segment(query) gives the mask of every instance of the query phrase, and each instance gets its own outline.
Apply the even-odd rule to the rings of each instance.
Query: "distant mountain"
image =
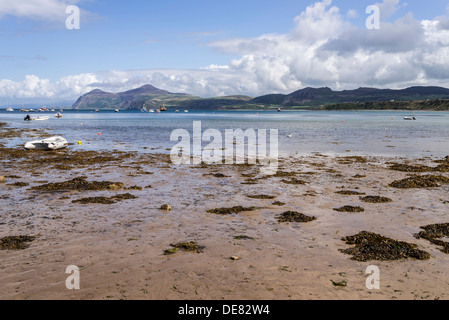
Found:
[[[339,103],[359,103],[363,102],[396,101],[413,101],[431,99],[449,99],[449,89],[440,87],[412,87],[400,90],[385,89],[367,88],[360,88],[353,90],[334,91],[329,88],[307,88],[299,90],[287,95],[277,94],[266,95],[253,99],[248,103],[261,104],[272,104],[289,107],[294,106],[315,106]]]
[[[399,90],[370,88],[363,87],[353,90],[334,91],[328,87],[318,88],[306,88],[298,90],[290,94],[269,94],[254,98],[246,96],[230,96],[211,98],[203,98],[183,93],[172,93],[155,87],[151,85],[146,85],[122,93],[110,93],[97,89],[90,92],[80,97],[72,107],[78,109],[119,109],[124,110],[155,109],[165,104],[168,108],[183,108],[205,110],[234,109],[271,109],[279,107],[286,109],[298,107],[304,108],[308,107],[313,108],[338,104],[341,105],[350,103],[359,105],[365,103],[390,102],[421,101],[439,99],[449,99],[449,89],[440,87],[421,87],[417,86]],[[429,106],[434,104],[425,104]],[[381,104],[373,104],[379,106]]]
[[[156,108],[163,104],[171,104],[185,100],[189,100],[197,98],[197,97],[182,93],[173,93],[159,89],[151,85],[145,85],[141,87],[120,93],[110,93],[97,89],[89,92],[80,97],[71,108],[78,109],[123,109],[131,109]]]

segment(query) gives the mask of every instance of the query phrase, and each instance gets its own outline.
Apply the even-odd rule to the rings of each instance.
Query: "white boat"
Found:
[[[49,117],[48,116],[36,117],[31,117],[28,115],[23,119],[26,121],[40,121],[49,120]]]
[[[188,110],[184,110],[185,114],[186,113],[190,112]]]
[[[55,150],[67,147],[68,143],[66,139],[62,137],[58,136],[54,136],[49,138],[27,142],[24,147],[29,150]]]
[[[154,110],[152,109],[149,110],[150,113],[154,113]]]
[[[55,117],[58,118],[62,118],[63,117],[62,113],[59,112],[55,114]]]
[[[404,117],[404,120],[418,120],[414,117]]]
[[[118,109],[114,109],[116,110],[114,111],[118,113],[120,111]]]
[[[14,109],[10,108],[6,108],[6,111],[9,112],[14,112]]]

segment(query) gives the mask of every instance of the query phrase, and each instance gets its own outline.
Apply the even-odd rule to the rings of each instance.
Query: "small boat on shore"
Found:
[[[10,108],[6,108],[6,111],[9,112],[14,112],[14,109],[13,109],[9,107]]]
[[[53,136],[55,137],[52,137],[40,140],[37,140],[25,143],[24,147],[28,150],[56,150],[64,148],[68,146],[68,143],[66,139],[62,137],[58,136]]]
[[[414,117],[404,117],[404,120],[417,120],[416,117],[412,116]]]

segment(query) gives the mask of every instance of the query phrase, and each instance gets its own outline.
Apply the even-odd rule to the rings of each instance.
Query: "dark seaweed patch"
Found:
[[[286,204],[284,202],[276,201],[271,204],[273,205],[279,206],[283,206]]]
[[[446,159],[443,161],[439,161],[441,162],[438,166],[434,167],[427,166],[423,165],[412,165],[395,163],[390,166],[389,169],[392,170],[404,172],[449,172],[449,164]]]
[[[94,190],[114,190],[119,189],[123,187],[123,183],[117,182],[102,181],[100,182],[96,181],[90,182],[86,181],[87,177],[79,177],[73,179],[69,181],[56,183],[50,183],[39,186],[32,187],[31,190],[46,191],[62,191],[75,190],[79,191]]]
[[[209,210],[207,212],[221,215],[225,215],[236,214],[247,211],[253,211],[257,209],[256,207],[250,207],[234,206],[236,207],[228,208],[220,208]]]
[[[0,239],[0,250],[21,250],[25,249],[30,246],[29,245],[29,241],[30,242],[34,241],[36,237],[34,236],[26,236],[20,235],[22,236],[12,236],[4,237]]]
[[[277,197],[275,196],[265,195],[261,194],[263,195],[247,195],[247,197],[254,199],[274,199]]]
[[[422,238],[427,240],[434,244],[443,247],[439,250],[449,255],[449,243],[441,240],[441,238],[445,237],[449,237],[449,223],[445,223],[443,224],[434,224],[421,227],[424,231],[418,232],[420,233],[413,235],[418,239]]]
[[[449,183],[449,178],[441,175],[438,176],[434,175],[416,175],[405,179],[393,181],[389,186],[396,188],[424,188],[439,187],[442,183],[445,184]]]
[[[366,163],[367,161],[367,159],[363,157],[359,156],[349,156],[345,157],[340,157],[336,158],[337,162],[341,164],[345,164],[362,163]]]
[[[76,200],[73,200],[72,203],[89,204],[112,204],[117,202],[120,201],[131,199],[136,199],[137,197],[131,194],[127,193],[125,194],[120,194],[115,196],[109,197],[89,197]]]
[[[182,242],[169,245],[176,249],[183,250],[183,251],[200,253],[203,252],[204,247],[199,246],[196,242],[192,241],[190,242]]]
[[[365,193],[357,192],[359,191],[347,190],[340,190],[342,191],[338,191],[334,192],[337,194],[344,195],[365,195]]]
[[[244,235],[237,235],[239,236],[234,236],[234,239],[237,240],[254,240],[255,238]]]
[[[28,184],[30,183],[22,182],[14,182],[16,183],[8,184],[8,186],[23,187],[30,185]]]
[[[286,184],[301,185],[303,185],[307,183],[306,181],[295,178],[291,178],[290,180],[286,180],[284,179],[280,181],[284,183]]]
[[[347,249],[340,249],[339,251],[352,256],[352,260],[364,262],[371,260],[378,260],[382,261],[391,260],[397,260],[409,258],[414,258],[420,260],[425,260],[430,259],[430,254],[425,251],[417,249],[417,245],[395,240],[373,233],[365,231],[359,232],[359,234],[342,238],[343,241],[350,245],[355,245],[355,247]]]
[[[376,196],[368,196],[364,197],[360,197],[360,200],[364,202],[371,203],[385,203],[392,202],[392,199],[386,197]]]
[[[348,212],[355,213],[364,212],[365,210],[365,209],[359,206],[345,206],[338,208],[334,208],[333,210],[340,212]]]
[[[302,223],[314,221],[318,218],[314,217],[307,216],[302,213],[297,212],[293,211],[287,211],[276,217],[279,223],[286,222],[304,222]]]

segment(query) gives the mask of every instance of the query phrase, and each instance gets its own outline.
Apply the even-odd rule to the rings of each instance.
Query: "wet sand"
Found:
[[[400,189],[389,186],[392,182],[420,173],[396,171],[389,168],[392,162],[436,166],[435,159],[412,160],[380,157],[341,158],[319,155],[281,159],[278,176],[271,177],[261,176],[257,166],[231,165],[173,166],[166,155],[149,155],[134,153],[85,153],[86,162],[80,162],[82,151],[78,152],[78,163],[65,163],[66,167],[56,167],[52,157],[73,155],[75,146],[68,150],[50,153],[4,154],[12,149],[3,149],[0,176],[6,176],[6,183],[0,183],[0,237],[24,235],[36,237],[25,250],[0,250],[0,299],[167,299],[172,300],[227,299],[272,300],[337,299],[447,299],[449,295],[449,256],[427,240],[413,237],[425,225],[449,222],[447,214],[449,205],[448,184],[427,188]],[[392,261],[355,261],[339,250],[352,247],[341,239],[361,232],[366,231],[413,244],[430,254],[430,259],[422,260],[411,258]],[[118,189],[53,191],[32,190],[36,186],[67,181],[84,176],[90,181],[109,181],[123,183]],[[65,271],[70,264],[80,267],[81,290],[68,290],[64,284],[68,276]],[[136,197],[107,204],[71,202],[88,197],[112,197],[128,192]],[[380,290],[366,289],[366,268],[373,264],[380,268]],[[277,217],[285,211],[296,211],[317,219],[307,222],[279,222]],[[171,255],[163,254],[172,244],[193,241],[203,248],[200,253],[180,250]],[[388,197],[392,201],[381,203],[367,203],[360,200],[361,195],[343,195],[335,192],[345,190],[357,191],[366,195]],[[218,208],[236,207],[256,207],[249,211],[225,215],[206,212]],[[345,206],[363,207],[364,212],[339,212],[333,209]],[[169,204],[173,210],[160,210],[163,204]],[[259,195],[267,195],[269,199],[257,199]],[[294,178],[304,183],[289,183]],[[111,156],[106,159],[94,158],[99,156]],[[274,205],[275,200],[285,205]]]

